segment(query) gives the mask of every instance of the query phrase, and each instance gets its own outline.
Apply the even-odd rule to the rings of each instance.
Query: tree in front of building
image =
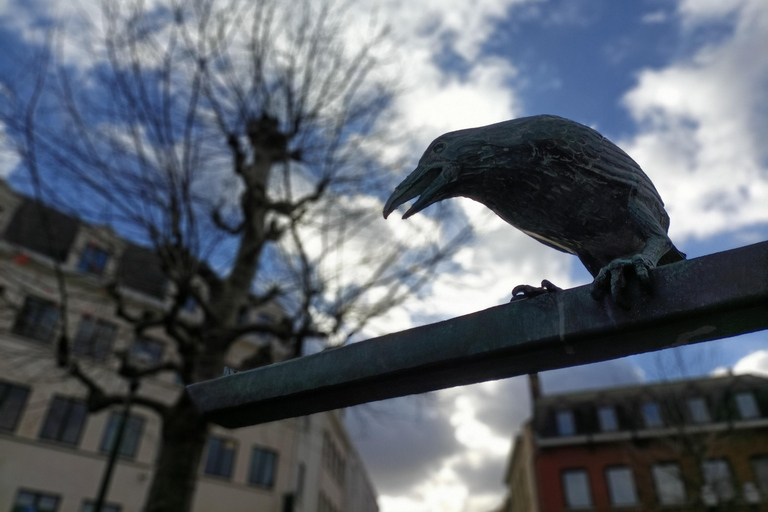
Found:
[[[433,230],[398,238],[380,220],[380,197],[391,184],[383,159],[389,138],[386,121],[394,90],[379,71],[386,33],[370,16],[362,26],[349,8],[337,8],[330,2],[224,1],[202,0],[147,3],[136,0],[103,0],[99,10],[50,29],[37,57],[17,63],[21,71],[4,79],[0,118],[23,164],[13,177],[43,200],[89,221],[109,225],[117,232],[151,248],[172,296],[166,307],[151,311],[132,311],[118,285],[106,286],[118,317],[131,324],[138,338],[147,330],[160,328],[174,342],[176,359],[138,369],[124,356],[119,374],[133,380],[172,370],[186,384],[220,376],[229,346],[245,333],[266,333],[280,340],[283,356],[267,351],[252,360],[251,365],[267,364],[279,357],[298,357],[309,338],[342,344],[422,286],[455,245]],[[209,427],[183,393],[172,405],[142,397],[138,405],[151,408],[162,419],[161,448],[146,505],[146,511],[189,511]],[[70,327],[59,325],[57,361],[89,388],[88,407],[92,413],[122,402],[125,397],[109,393],[73,358]],[[281,305],[283,319],[250,319],[239,312],[271,302]],[[102,267],[104,256],[95,246],[84,264],[87,272]],[[191,303],[203,313],[201,321],[188,322],[182,313]],[[62,309],[67,307],[66,279],[59,279]]]

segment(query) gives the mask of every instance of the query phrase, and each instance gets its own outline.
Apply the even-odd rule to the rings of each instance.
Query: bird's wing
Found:
[[[633,197],[654,214],[666,232],[669,225],[669,219],[664,209],[663,201],[650,179],[629,155],[594,129],[573,121],[555,116],[542,115],[508,121],[509,125],[493,133],[508,137],[506,141],[530,147],[537,154],[537,158],[558,161],[582,172],[594,172],[598,178],[630,187]],[[503,138],[490,143],[498,142],[505,146]]]
[[[587,167],[612,180],[630,185],[634,192],[633,199],[646,208],[659,222],[666,233],[669,227],[669,218],[664,208],[664,203],[655,187],[649,178],[635,161],[621,149],[606,138],[591,130],[601,138],[599,147],[601,151],[597,152],[592,158],[592,167]],[[589,155],[592,148],[588,146],[584,151]]]

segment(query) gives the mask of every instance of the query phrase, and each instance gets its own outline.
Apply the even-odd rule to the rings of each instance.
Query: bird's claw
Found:
[[[628,311],[631,307],[625,295],[627,273],[631,271],[636,275],[644,292],[651,293],[652,287],[649,273],[649,269],[654,268],[653,263],[641,254],[637,254],[629,258],[616,259],[602,268],[594,280],[591,287],[591,295],[596,300],[602,300],[609,288],[614,301],[622,308]]]
[[[521,300],[538,296],[546,293],[562,291],[563,290],[546,279],[541,282],[541,287],[536,287],[529,285],[519,285],[514,288],[512,292],[512,298],[510,302]]]

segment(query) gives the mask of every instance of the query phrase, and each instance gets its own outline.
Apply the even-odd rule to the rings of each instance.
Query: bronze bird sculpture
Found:
[[[677,250],[667,235],[669,220],[661,198],[651,181],[632,158],[596,130],[570,120],[550,115],[537,115],[485,126],[446,133],[433,141],[422,156],[417,167],[394,191],[386,203],[383,213],[385,218],[401,204],[418,197],[404,215],[404,219],[443,199],[461,196],[481,202],[508,223],[549,247],[578,256],[593,278],[591,295],[599,301],[609,289],[619,306],[629,308],[624,294],[627,276],[634,274],[646,292],[650,290],[649,269],[685,259],[685,255]],[[513,295],[521,290],[527,296],[558,289],[545,280],[541,289],[528,286],[517,287]]]

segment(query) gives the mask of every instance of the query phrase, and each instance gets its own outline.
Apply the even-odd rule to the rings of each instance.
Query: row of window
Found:
[[[58,495],[27,490],[19,490],[13,503],[12,512],[56,512],[60,502],[60,498]],[[95,503],[91,500],[84,500],[81,505],[80,512],[93,512]],[[112,504],[104,504],[102,508],[102,512],[120,512],[120,506]]]
[[[346,465],[345,459],[328,432],[324,432],[322,452],[322,459],[325,466],[334,478],[340,485],[344,484]]]
[[[212,436],[208,440],[207,455],[204,470],[204,474],[230,479],[232,474],[238,444],[235,440]],[[248,480],[249,484],[270,488],[274,487],[277,465],[277,451],[261,447],[252,447]]]
[[[713,459],[702,462],[701,476],[704,487],[702,491],[702,498],[713,503],[733,501],[737,496],[735,483],[728,460],[723,459]],[[651,471],[656,493],[656,501],[661,505],[681,505],[692,501],[696,498],[688,496],[679,464],[672,462],[651,465]],[[626,466],[613,466],[605,469],[605,481],[611,504],[615,508],[628,507],[637,507],[640,503],[632,467]],[[581,468],[566,469],[561,473],[562,485],[566,506],[570,509],[589,509],[593,507],[593,498],[588,470]],[[768,496],[768,456],[760,456],[752,458],[752,465],[756,484],[764,496]]]
[[[60,397],[54,397],[51,402],[39,434],[40,439],[62,443],[76,446],[79,442],[80,436],[84,428],[87,412],[86,404],[79,400]],[[15,431],[29,395],[29,389],[21,386],[0,382],[0,430]],[[134,415],[129,415],[119,450],[120,455],[127,458],[135,457],[144,426],[144,418]],[[108,453],[114,444],[118,426],[121,419],[121,414],[113,411],[110,415],[99,447],[102,452]]]
[[[39,434],[39,439],[77,446],[84,428],[87,415],[87,409],[85,403],[79,400],[61,397],[53,397]],[[29,393],[29,389],[16,385],[0,382],[0,429],[13,432],[24,409]],[[236,441],[211,436],[208,443],[206,463],[204,469],[205,474],[227,478],[231,477],[237,446]],[[248,482],[254,485],[270,488],[274,485],[277,462],[277,455],[275,451],[259,447],[253,447]],[[127,419],[122,439],[118,451],[119,455],[126,458],[132,458],[136,456],[144,428],[144,418],[131,414]],[[114,411],[110,414],[99,449],[105,453],[109,453],[114,445],[122,414]]]
[[[29,296],[25,300],[11,332],[15,334],[48,344],[53,340],[59,320],[60,310],[54,302],[35,297]],[[85,313],[81,317],[72,344],[72,353],[90,357],[100,361],[105,361],[112,352],[112,347],[117,336],[118,328],[116,324]],[[152,364],[161,362],[165,345],[160,341],[143,335],[135,339],[131,347],[131,356],[138,364]]]
[[[761,416],[754,394],[748,390],[734,394],[735,403],[741,420],[757,419]],[[688,416],[693,424],[705,424],[713,421],[706,401],[703,397],[691,397],[686,400],[685,404]],[[665,421],[660,404],[653,401],[642,403],[640,410],[645,428],[659,428],[674,422]],[[599,427],[602,432],[614,432],[620,430],[616,408],[612,406],[601,406],[596,409]],[[557,433],[561,436],[569,436],[576,435],[577,429],[573,411],[569,409],[562,409],[556,412]]]
[[[317,512],[340,512],[340,509],[334,505],[333,501],[324,493],[320,490],[318,498],[318,503]]]

